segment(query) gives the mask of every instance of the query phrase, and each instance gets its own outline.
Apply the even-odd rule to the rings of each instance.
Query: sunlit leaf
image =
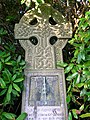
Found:
[[[68,64],[67,63],[59,62],[57,64],[58,67],[66,67]]]
[[[69,103],[71,101],[71,97],[68,95],[66,98],[67,103]]]
[[[80,111],[84,110],[84,104],[80,106],[82,107],[79,108]]]
[[[7,87],[6,86],[6,85],[5,81],[1,78],[0,79],[0,86],[3,88]]]
[[[27,113],[23,113],[15,120],[25,120],[26,116],[27,118]]]
[[[12,84],[10,84],[8,89],[8,93],[11,93],[12,91]]]
[[[65,73],[67,73],[73,68],[74,64],[70,64],[67,68],[66,66]]]
[[[20,82],[24,80],[24,78],[23,78],[19,78],[13,81],[17,83],[18,82]]]
[[[13,85],[14,89],[18,91],[19,93],[21,91],[17,84],[13,83]]]
[[[74,118],[78,119],[78,118],[77,114],[76,109],[72,109],[72,111]]]
[[[17,116],[11,113],[3,112],[2,115],[6,118],[10,120],[16,119],[15,118],[15,116]]]
[[[5,94],[6,94],[7,89],[2,89],[4,90],[0,91],[0,96],[4,95]]]
[[[81,118],[85,118],[90,117],[90,113],[88,113],[80,115]]]
[[[69,113],[68,120],[72,120],[72,115],[70,111]]]

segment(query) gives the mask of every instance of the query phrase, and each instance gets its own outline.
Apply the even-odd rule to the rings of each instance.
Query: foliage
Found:
[[[23,71],[23,70],[25,66],[25,61],[22,60],[20,55],[18,56],[15,52],[15,47],[13,45],[9,46],[5,46],[4,44],[3,50],[0,50],[0,120],[11,120],[15,118],[17,116],[11,113],[7,113],[11,111],[10,108],[7,107],[8,106],[10,107],[14,105],[14,101],[19,97],[21,92],[23,89],[23,85],[22,81],[24,80]],[[7,31],[3,30],[2,31],[3,27],[0,32],[1,37],[3,33],[3,36],[6,32]],[[7,108],[7,110],[5,109]],[[6,110],[6,113],[5,111]]]
[[[16,117],[16,120],[21,119],[19,120],[23,120],[25,119],[27,115],[26,113],[22,113],[17,119],[15,114],[19,115],[20,114],[20,110],[19,109],[21,101],[19,100],[21,96],[21,93],[23,89],[23,83],[24,77],[23,70],[25,67],[25,62],[22,58],[24,55],[20,46],[16,40],[14,38],[14,31],[13,33],[14,27],[14,23],[19,21],[21,15],[23,14],[22,11],[23,8],[21,8],[20,1],[13,0],[2,0],[4,1],[0,1],[0,120],[15,120]],[[18,52],[21,51],[22,53]]]
[[[85,13],[85,17],[80,18],[80,21],[78,27],[74,36],[74,38],[71,38],[73,39],[68,42],[75,47],[73,53],[74,55],[69,64],[69,65],[65,63],[61,64],[61,63],[58,65],[66,67],[65,70],[66,75],[67,73],[67,78],[66,78],[68,86],[67,93],[67,100],[69,111],[69,120],[73,120],[73,118],[80,120],[80,118],[88,118],[86,119],[90,118],[90,54],[89,56],[90,52],[90,11],[88,11]]]

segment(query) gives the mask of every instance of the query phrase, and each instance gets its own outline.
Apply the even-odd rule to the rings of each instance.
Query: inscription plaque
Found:
[[[18,24],[15,25],[15,38],[18,39],[22,47],[24,48],[25,52],[25,57],[26,65],[25,72],[24,72],[26,77],[24,82],[25,90],[23,91],[22,98],[22,112],[26,112],[28,115],[26,119],[27,120],[67,120],[68,118],[67,112],[66,95],[65,86],[64,69],[62,68],[58,68],[55,64],[59,61],[63,62],[62,54],[62,50],[66,44],[68,39],[71,38],[72,34],[72,28],[71,23],[68,23],[65,19],[63,15],[56,10],[52,8],[49,4],[43,4],[34,10],[30,10],[25,13]],[[47,16],[45,13],[44,9],[48,10]],[[35,20],[35,24],[31,22]],[[51,22],[55,21],[54,22],[54,23]]]

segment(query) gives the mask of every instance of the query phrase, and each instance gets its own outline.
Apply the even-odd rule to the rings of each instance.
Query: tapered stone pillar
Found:
[[[63,62],[62,54],[62,50],[66,44],[68,39],[71,38],[72,34],[72,28],[70,23],[66,22],[66,21],[62,14],[52,8],[50,5],[45,4],[40,6],[37,10],[31,10],[24,14],[19,23],[15,25],[15,38],[18,39],[22,47],[24,48],[25,52],[26,69],[25,70],[25,82],[24,80],[25,90],[23,91],[22,100],[22,112],[27,112],[28,114],[26,120],[67,120],[67,111],[65,83],[64,73],[64,69],[62,68],[58,68],[55,64],[59,61]]]

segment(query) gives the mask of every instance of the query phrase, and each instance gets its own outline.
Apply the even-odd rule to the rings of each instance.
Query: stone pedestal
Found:
[[[62,55],[62,50],[63,48],[66,44],[68,39],[71,38],[72,32],[71,24],[65,21],[65,19],[59,12],[55,10],[49,5],[46,4],[41,6],[36,10],[31,10],[24,14],[19,23],[15,25],[15,38],[19,40],[22,47],[24,48],[25,52],[26,67],[25,71],[25,75],[26,77],[24,82],[25,88],[23,92],[22,99],[22,111],[28,113],[28,118],[27,116],[26,120],[67,120],[67,112],[66,97],[65,84],[64,73],[64,69],[62,68],[58,68],[55,64],[59,61],[63,62]],[[44,8],[44,10],[49,10],[49,11],[46,16],[46,13],[44,13],[42,8]]]

